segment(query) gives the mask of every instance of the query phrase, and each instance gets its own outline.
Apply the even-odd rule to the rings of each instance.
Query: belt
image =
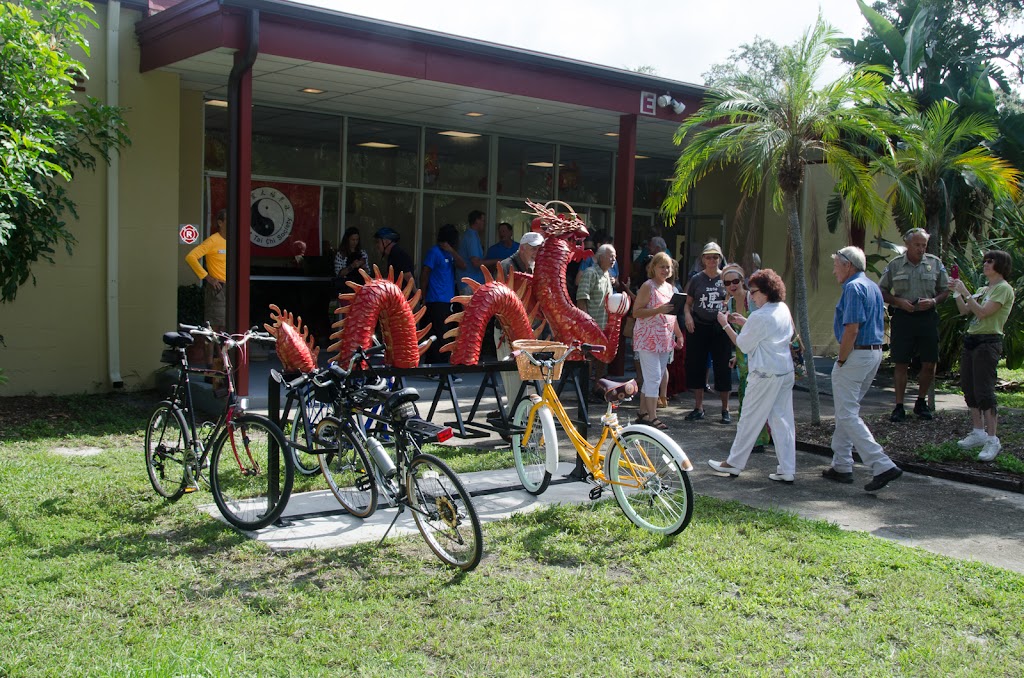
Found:
[[[871,345],[855,345],[854,350],[882,350],[882,344],[873,344]]]

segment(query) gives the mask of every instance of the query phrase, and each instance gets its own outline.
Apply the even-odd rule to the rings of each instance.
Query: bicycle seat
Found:
[[[385,408],[390,411],[402,404],[409,402],[416,402],[419,398],[419,394],[416,388],[408,387],[390,394],[385,402]]]
[[[183,348],[191,345],[194,341],[193,337],[191,334],[180,332],[168,332],[163,334],[163,342],[167,345],[174,348]]]
[[[624,382],[618,382],[607,378],[603,378],[598,381],[597,387],[603,391],[605,400],[609,402],[617,402],[634,395],[640,390],[634,378]]]

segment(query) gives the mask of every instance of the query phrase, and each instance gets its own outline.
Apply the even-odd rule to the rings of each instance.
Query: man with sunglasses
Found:
[[[908,366],[915,353],[920,357],[921,367],[918,378],[918,395],[913,411],[920,418],[930,420],[934,417],[925,402],[934,378],[938,354],[938,335],[939,317],[936,309],[948,296],[948,274],[940,259],[926,252],[929,235],[923,228],[912,228],[905,235],[906,252],[890,261],[878,283],[891,314],[890,351],[894,363],[895,407],[890,417],[891,422],[905,421],[904,398],[908,380]]]
[[[860,415],[861,402],[871,385],[882,359],[881,351],[884,331],[884,305],[880,288],[865,276],[866,258],[860,247],[847,246],[832,255],[834,261],[833,272],[843,291],[835,310],[834,333],[839,343],[839,350],[831,375],[835,417],[835,430],[831,443],[833,458],[831,465],[821,473],[824,478],[843,484],[851,484],[853,480],[853,449],[857,450],[864,465],[871,468],[873,477],[863,488],[869,492],[877,491],[902,475],[902,470],[885,454]]]

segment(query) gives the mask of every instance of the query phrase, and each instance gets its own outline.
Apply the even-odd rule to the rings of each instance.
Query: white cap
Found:
[[[544,243],[544,238],[540,233],[533,231],[529,231],[522,236],[520,240],[520,245],[528,245],[538,247]]]

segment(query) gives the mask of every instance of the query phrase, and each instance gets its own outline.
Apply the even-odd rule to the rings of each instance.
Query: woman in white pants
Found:
[[[722,475],[738,476],[745,467],[763,425],[767,419],[772,432],[778,463],[777,471],[768,475],[771,480],[792,484],[795,477],[795,430],[792,392],[794,381],[794,369],[790,347],[794,329],[791,313],[785,303],[785,286],[778,274],[770,269],[763,269],[752,275],[748,282],[749,294],[758,308],[745,318],[739,314],[718,313],[718,321],[735,345],[747,355],[749,372],[742,416],[727,460],[722,462],[711,460],[707,463],[715,471]],[[734,331],[730,323],[741,326],[739,334]]]

